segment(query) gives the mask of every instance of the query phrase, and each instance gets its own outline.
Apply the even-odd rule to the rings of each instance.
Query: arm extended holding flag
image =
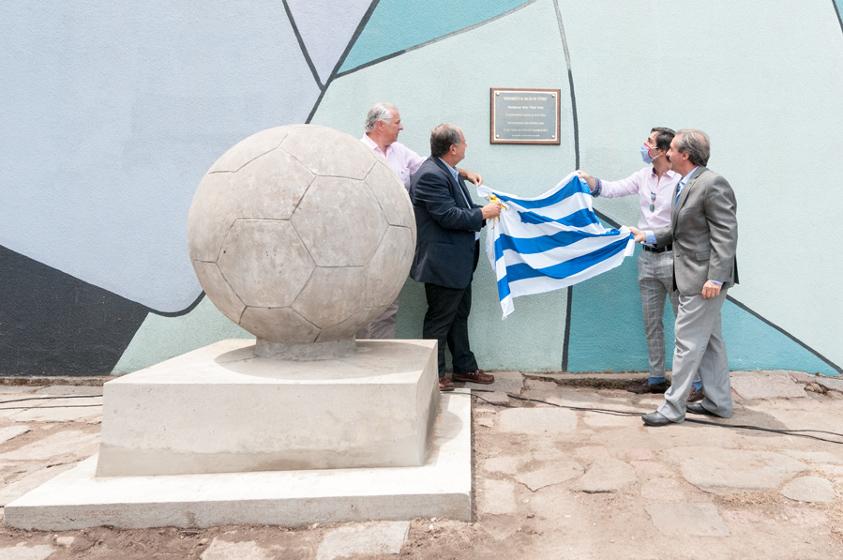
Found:
[[[498,216],[500,212],[500,205],[493,202],[482,207],[474,204],[466,197],[463,206],[459,204],[461,197],[454,194],[452,187],[442,175],[437,173],[425,173],[420,175],[413,186],[412,198],[414,203],[424,205],[431,217],[442,227],[447,229],[473,231],[481,231],[484,220]]]

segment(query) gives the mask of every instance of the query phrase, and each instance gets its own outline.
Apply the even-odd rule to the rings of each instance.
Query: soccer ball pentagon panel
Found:
[[[380,315],[397,297],[407,277],[415,248],[416,228],[411,204],[404,188],[392,171],[356,138],[332,129],[313,125],[292,125],[268,129],[246,138],[223,154],[212,166],[199,185],[188,216],[189,253],[199,281],[208,297],[227,317],[262,340],[275,343],[302,344],[350,340],[359,328]]]

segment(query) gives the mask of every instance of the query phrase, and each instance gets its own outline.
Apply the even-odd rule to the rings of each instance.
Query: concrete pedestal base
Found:
[[[107,383],[104,387],[103,425],[97,476],[188,474],[363,467],[417,466],[425,464],[429,431],[438,401],[436,341],[424,340],[359,340],[354,351],[331,359],[297,361],[255,356],[255,343],[241,338],[221,341]]]
[[[138,528],[162,526],[203,527],[231,524],[273,524],[298,527],[305,524],[373,520],[393,520],[435,516],[461,520],[471,520],[471,398],[468,393],[441,396],[440,412],[435,420],[428,458],[423,466],[180,475],[94,477],[96,456],[89,459],[9,504],[5,508],[5,524],[16,528],[58,531],[105,525],[127,528]]]

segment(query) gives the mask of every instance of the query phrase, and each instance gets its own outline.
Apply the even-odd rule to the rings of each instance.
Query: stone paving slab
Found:
[[[843,448],[841,450],[835,453],[828,451],[814,451],[792,450],[785,450],[784,453],[796,459],[816,464],[820,464],[843,465]]]
[[[77,457],[89,456],[96,451],[99,434],[86,432],[72,429],[58,432],[29,444],[0,454],[0,460],[15,461],[41,461],[69,455]]]
[[[834,501],[835,497],[835,493],[833,485],[829,480],[814,476],[807,476],[794,479],[786,484],[781,491],[782,495],[793,500],[812,503],[826,503]]]
[[[481,465],[481,468],[485,471],[491,473],[500,473],[514,475],[519,469],[524,462],[524,458],[519,456],[495,456],[484,460]]]
[[[515,479],[525,485],[532,491],[536,491],[548,486],[561,483],[571,479],[576,478],[582,475],[584,471],[583,466],[576,462],[571,460],[565,461],[557,461],[532,470],[523,470],[515,474]]]
[[[51,385],[36,389],[36,394],[40,395],[59,396],[103,396],[103,389],[102,385],[94,386],[70,385]]]
[[[576,413],[572,411],[558,408],[550,408],[539,407],[535,408],[514,408],[501,411],[498,415],[498,429],[503,432],[539,435],[551,435],[562,432],[571,432],[576,429],[577,421]]]
[[[689,447],[665,450],[665,454],[671,461],[680,464],[682,474],[687,481],[701,489],[708,491],[733,492],[747,490],[775,489],[784,481],[808,468],[804,463],[781,453],[735,449],[723,449],[715,447]]]
[[[330,530],[325,535],[319,546],[316,557],[317,560],[334,560],[359,555],[373,556],[378,555],[399,554],[409,532],[409,522],[405,521],[348,525]]]
[[[215,538],[204,552],[200,556],[200,560],[273,560],[278,557],[273,550],[264,548],[253,541],[233,542],[229,542],[220,538]]]
[[[32,406],[9,414],[8,418],[18,422],[34,421],[43,422],[98,422],[102,414],[102,399],[98,397],[92,398],[66,399],[58,399],[46,401],[34,401],[30,403],[16,403],[21,407],[31,404]]]
[[[500,405],[505,405],[509,404],[510,400],[509,396],[505,392],[501,391],[494,391],[492,392],[478,392],[477,395],[482,398],[483,401],[491,404]]]
[[[830,391],[843,392],[843,377],[839,376],[832,377],[820,375],[816,375],[799,372],[788,372],[791,378],[800,383],[815,383]]]
[[[641,421],[637,416],[615,415],[593,412],[587,412],[583,414],[583,422],[590,427],[595,428],[627,428],[631,426],[637,426]]]
[[[641,496],[647,500],[657,502],[667,503],[668,502],[685,502],[687,497],[678,481],[672,478],[661,477],[663,478],[652,478],[641,483]]]
[[[804,386],[795,382],[790,376],[770,373],[766,374],[756,373],[752,374],[736,373],[731,376],[731,389],[742,398],[748,400],[785,398],[789,399],[806,397]]]
[[[724,537],[729,535],[729,530],[719,513],[718,509],[714,504],[706,503],[654,503],[646,506],[646,510],[658,530],[665,533],[684,536],[689,535],[705,537]]]
[[[18,425],[6,426],[0,428],[0,445],[1,445],[10,440],[29,431],[29,426],[22,424],[16,424]]]
[[[5,385],[7,386],[0,385],[0,406],[8,406],[5,401],[15,401],[19,399],[24,398],[33,394],[38,390],[38,386],[13,386]]]
[[[505,480],[486,479],[482,481],[481,489],[478,492],[478,502],[477,509],[479,515],[488,514],[508,514],[514,512],[517,507],[515,499],[515,487],[512,482]]]
[[[836,378],[825,377],[819,376],[816,380],[817,383],[821,385],[827,389],[839,392],[843,392],[843,378],[838,377]]]
[[[0,506],[4,506],[14,500],[37,487],[61,473],[75,466],[75,462],[66,464],[53,466],[36,470],[26,475],[22,478],[0,488]]]
[[[12,547],[0,547],[0,559],[5,560],[44,560],[50,556],[56,549],[48,545],[37,545],[29,546],[24,544],[20,544]]]
[[[634,469],[628,464],[620,460],[609,458],[600,458],[595,460],[580,480],[577,489],[587,493],[593,493],[616,492],[636,481],[636,475]]]

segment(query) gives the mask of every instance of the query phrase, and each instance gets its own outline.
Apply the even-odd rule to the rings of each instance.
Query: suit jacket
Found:
[[[736,214],[736,199],[733,191],[726,179],[704,167],[699,167],[691,175],[672,211],[671,226],[655,232],[658,245],[672,244],[674,261],[674,285],[681,295],[699,295],[706,280],[723,281],[723,287],[738,283],[736,252],[738,233]]]
[[[410,197],[413,203],[417,227],[417,245],[410,276],[417,281],[457,289],[467,288],[470,284],[476,263],[475,232],[480,231],[484,223],[479,205],[473,203],[462,179],[456,181],[444,163],[438,158],[431,157],[424,161],[411,180]]]

